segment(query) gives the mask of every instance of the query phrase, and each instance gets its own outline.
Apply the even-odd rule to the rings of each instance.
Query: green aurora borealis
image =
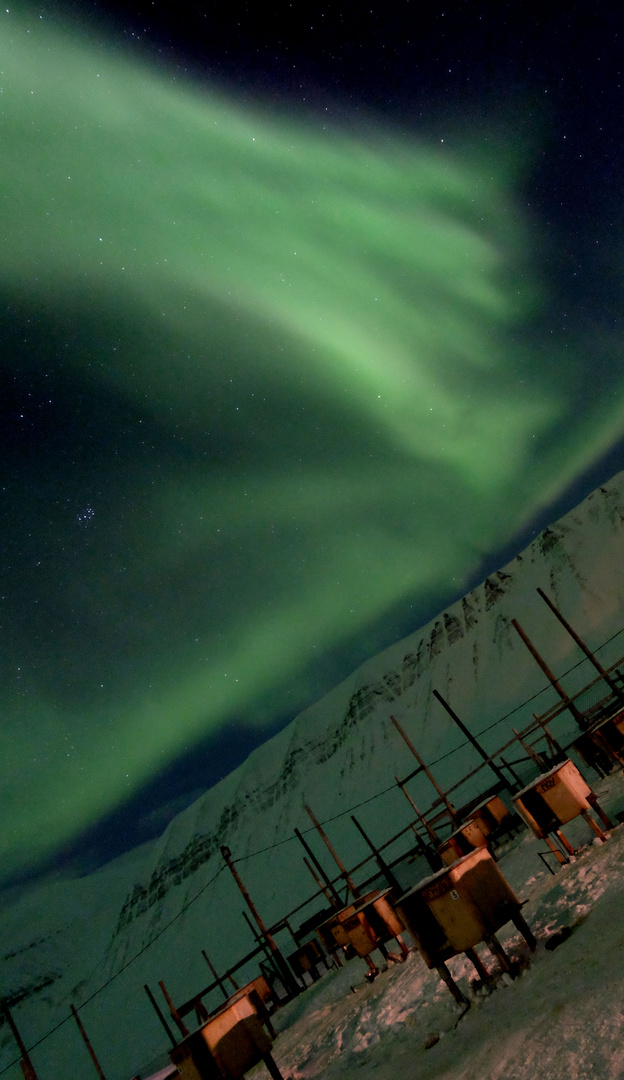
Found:
[[[592,328],[592,366],[586,363],[586,343],[547,331],[548,288],[538,264],[546,241],[518,194],[532,155],[472,132],[453,146],[360,118],[349,126],[239,100],[198,81],[185,83],[114,46],[9,10],[1,27],[2,169],[0,179],[4,385],[21,384],[23,410],[13,412],[3,496],[8,557],[3,578],[2,783],[2,866],[10,871],[67,842],[178,755],[234,717],[254,726],[296,712],[328,688],[316,682],[322,658],[356,640],[373,654],[393,639],[380,629],[399,607],[425,611],[460,594],[489,553],[503,546],[622,434],[624,373],[612,344]],[[594,392],[597,367],[606,393]]]

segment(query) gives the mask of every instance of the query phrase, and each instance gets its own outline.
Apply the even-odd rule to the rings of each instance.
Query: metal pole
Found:
[[[355,816],[351,815],[351,819],[367,844],[373,853],[376,861],[390,888],[394,890],[399,895],[404,891],[396,878],[378,850],[372,842]]]
[[[592,652],[559,611],[554,604],[541,588],[537,587],[537,592],[549,607],[576,643],[582,650],[602,677],[618,700],[623,703],[624,697],[621,690],[613,681]]]
[[[346,881],[350,891],[355,899],[360,899],[361,894],[345,867],[314,814],[309,805],[305,804],[305,808],[309,815],[312,821]]]
[[[394,716],[389,717],[404,740],[414,756],[434,787],[441,799],[444,803],[451,819],[455,826],[459,825],[459,819],[454,808],[448,800],[445,794],[436,781],[433,775],[420,756],[404,731],[397,721]]]
[[[338,910],[344,906],[337,891],[326,874],[318,860],[307,843],[305,839],[299,830],[295,828],[294,832],[301,843],[319,874],[321,878],[325,883],[331,894],[330,903]]]
[[[513,619],[512,624],[530,652],[562,700],[573,716],[581,731],[585,731],[587,726],[586,722],[577,708],[567,695],[554,675],[524,631],[517,620]]]
[[[105,1076],[102,1070],[94,1050],[76,1009],[72,1003],[71,1005],[71,1010],[78,1027],[94,1065],[97,1073],[101,1080],[105,1080]]]
[[[433,694],[442,705],[450,716],[494,773],[499,781],[505,786],[507,790],[511,790],[509,782],[500,769],[482,747],[474,735],[468,729],[450,706],[438,691],[434,689]]]
[[[2,1000],[1,1007],[14,1037],[16,1041],[22,1057],[22,1069],[27,1080],[36,1080],[38,1079],[24,1043],[10,1012],[9,1006],[6,1000]]]

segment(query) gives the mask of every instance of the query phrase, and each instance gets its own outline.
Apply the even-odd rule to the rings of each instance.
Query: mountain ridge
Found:
[[[118,1015],[134,1015],[140,986],[165,979],[174,1000],[184,1000],[208,982],[202,946],[220,971],[254,947],[240,913],[241,899],[220,855],[221,844],[227,844],[265,921],[274,922],[317,890],[302,866],[302,852],[293,831],[311,832],[306,803],[328,827],[333,842],[350,866],[370,853],[349,818],[355,807],[374,840],[379,843],[413,820],[413,811],[392,780],[410,771],[413,760],[388,718],[395,713],[445,789],[476,767],[480,759],[431,693],[437,688],[490,753],[509,738],[511,726],[526,726],[536,708],[542,712],[558,699],[511,625],[516,617],[558,675],[570,667],[564,683],[570,693],[593,678],[579,650],[535,592],[538,585],[546,590],[591,648],[598,648],[605,665],[620,659],[624,583],[621,572],[624,531],[624,473],[620,473],[568,514],[542,531],[525,550],[425,625],[362,664],[327,695],[301,713],[288,726],[253,752],[245,762],[173,819],[159,838],[80,879],[49,883],[0,913],[0,924],[7,947],[1,966],[1,994],[19,1004],[20,1021],[37,1037],[67,1015],[70,1001],[80,1005],[95,994],[95,1003],[85,1007],[89,1032],[108,1043]],[[105,1075],[130,1075],[138,1060],[162,1043],[162,1028],[143,1004],[138,1034],[113,1049]],[[71,1053],[58,1037],[45,1077],[66,1077]],[[415,798],[424,811],[436,795],[423,775],[413,779]],[[4,1026],[0,1033],[0,1069],[14,1051]],[[314,832],[309,841],[332,873]]]
[[[328,695],[302,712],[283,731],[292,733],[287,753],[282,757],[279,775],[267,786],[244,792],[239,801],[223,808],[217,823],[204,845],[195,836],[189,843],[186,856],[172,862],[169,872],[175,885],[202,865],[202,856],[216,855],[250,800],[256,812],[266,812],[277,800],[302,787],[302,762],[318,767],[327,764],[349,741],[353,729],[379,710],[395,706],[414,685],[419,685],[422,699],[423,681],[428,682],[427,697],[431,697],[431,668],[437,658],[444,655],[450,667],[452,656],[449,652],[457,642],[468,639],[484,616],[490,616],[512,589],[515,578],[508,568],[523,564],[528,551],[532,564],[536,563],[536,552],[550,563],[549,584],[556,598],[559,577],[567,568],[580,589],[587,589],[587,580],[565,549],[565,538],[586,523],[577,508],[560,521],[547,527],[528,548],[503,569],[490,574],[483,583],[420,629],[363,664]],[[346,690],[350,690],[346,709],[343,704],[339,721],[326,728],[318,740],[307,739],[305,746],[295,745],[301,730],[311,717],[328,712],[328,699],[344,699]],[[506,650],[524,649],[517,641],[508,616],[496,610],[492,638],[502,659]],[[255,772],[264,747],[277,745],[283,736],[281,732],[255,751],[231,776],[241,776],[240,787],[247,788],[249,773]],[[414,641],[419,636],[416,646],[403,653],[402,661],[372,680],[361,678],[386,655],[394,659],[402,643]],[[615,528],[624,522],[623,506],[613,501],[615,493],[606,485],[597,490],[609,510],[608,517]],[[587,517],[600,518],[595,505],[598,497],[595,491],[580,506],[587,504]],[[473,640],[472,660],[474,679],[478,683],[480,660],[477,640]],[[449,669],[445,681],[451,685],[454,677]]]

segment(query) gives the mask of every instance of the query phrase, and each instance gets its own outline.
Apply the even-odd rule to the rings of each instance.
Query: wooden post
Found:
[[[482,982],[486,982],[490,981],[490,976],[488,972],[474,948],[469,948],[463,951],[466,956],[473,965],[478,975]]]
[[[287,917],[285,918],[283,923],[284,927],[289,933],[294,943],[297,948],[299,945],[299,941],[294,932]]]
[[[171,1042],[174,1048],[177,1044],[176,1040],[163,1015],[161,1010],[156,1001],[148,985],[144,983],[144,988],[149,999]]]
[[[393,715],[390,718],[395,727],[406,743],[408,747],[418,762],[420,767],[425,773],[443,802],[454,826],[458,826],[460,822],[454,808],[447,798],[445,794],[436,781],[433,775],[423,760],[402,728]]]
[[[523,740],[517,729],[512,728],[514,734],[520,743],[542,773],[544,770],[544,763],[540,755],[527,743]]]
[[[558,838],[570,856],[575,854],[575,850],[560,829],[554,830],[555,834]]]
[[[587,724],[581,713],[565,692],[562,687],[525,632],[516,619],[512,619],[512,624],[528,649],[562,700],[573,716],[581,731],[586,731]]]
[[[37,1075],[28,1054],[27,1050],[11,1014],[8,1003],[2,999],[1,1006],[2,1010],[8,1023],[19,1049],[22,1059],[20,1063],[25,1080],[37,1080]]]
[[[464,995],[453,979],[449,970],[445,963],[441,963],[435,967],[440,977],[445,983],[450,991],[456,1002],[461,1005],[469,1006],[471,1004]]]
[[[173,1003],[173,1002],[165,986],[163,981],[159,981],[159,985],[169,1007],[172,1018],[176,1024],[182,1036],[185,1037],[189,1035],[189,1032]]]
[[[324,886],[321,880],[317,875],[314,869],[305,856],[304,862],[319,888],[334,909],[337,910],[333,897],[328,888]],[[342,962],[338,953],[338,947],[336,943],[333,949],[324,942],[324,944],[333,958],[337,967],[342,967]]]
[[[586,733],[588,736],[601,751],[609,758],[616,761],[624,771],[624,757],[621,752],[617,750],[611,745],[602,731],[598,730]]]
[[[103,1072],[91,1043],[76,1009],[72,1003],[71,1005],[71,1010],[73,1015],[91,1058],[97,1073],[101,1080],[105,1080],[105,1076]]]
[[[535,937],[526,921],[522,915],[520,910],[518,907],[511,916],[511,920],[516,928],[523,936],[531,951],[535,951],[537,944]]]
[[[293,997],[300,993],[300,988],[295,981],[286,962],[273,937],[266,927],[249,894],[233,862],[230,849],[225,846],[221,846],[221,853],[241,892],[262,935],[273,953],[284,984]]]
[[[533,713],[534,717],[542,729],[546,738],[552,753],[557,753],[563,761],[566,756],[565,752],[562,747],[556,739],[550,732],[545,722],[535,713]]]
[[[327,886],[326,886],[318,875],[313,867],[306,857],[304,856],[303,861],[314,880],[320,892],[321,891],[332,907],[335,907],[334,897]]]
[[[202,949],[202,954],[212,974],[219,986],[226,1000],[229,998],[228,992],[223,982],[207,955],[204,949]]]
[[[492,934],[484,939],[488,947],[500,964],[503,971],[509,974],[513,977],[514,971],[507,955],[495,934]]]
[[[606,829],[610,830],[614,828],[614,824],[599,805],[596,796],[593,792],[591,795],[588,795],[587,799],[590,805],[598,815],[603,823]]]
[[[351,815],[351,819],[367,844],[373,853],[376,861],[390,888],[394,890],[397,896],[403,892],[398,881],[378,850],[374,845],[355,816]]]
[[[433,828],[419,810],[415,802],[408,792],[403,782],[395,775],[395,780],[412,807],[422,825],[426,830],[433,844],[437,847],[440,843],[440,839]]]
[[[588,810],[581,811],[581,815],[598,837],[600,839],[604,842],[608,839],[607,835],[603,831],[590,815]]]
[[[299,830],[296,827],[294,831],[296,836],[299,840],[321,878],[325,883],[330,893],[330,903],[338,910],[344,906],[337,891],[326,874],[307,842]]]
[[[242,913],[256,941],[264,951],[266,962],[269,966],[272,973],[282,981],[288,994],[292,997],[299,993],[301,988],[296,985],[296,993],[293,989],[294,977],[286,963],[285,959],[279,954],[282,964],[274,952],[272,952],[268,946],[267,941],[255,930],[247,912],[243,911]],[[263,962],[260,960],[260,970],[264,974]]]
[[[499,782],[503,784],[507,790],[511,791],[512,789],[507,779],[499,768],[481,746],[477,739],[472,734],[438,691],[434,689],[433,694],[442,705],[453,720],[457,725],[468,740],[474,747],[490,768],[493,771]]]
[[[263,950],[265,955],[266,960],[270,963],[275,971],[274,957],[266,941],[258,932],[254,927],[252,922],[247,912],[243,910],[242,914],[248,925],[255,940]],[[280,972],[276,971],[276,975]]]
[[[552,852],[555,856],[558,862],[562,865],[566,864],[569,860],[560,850],[554,842],[549,836],[545,836],[545,841]]]
[[[345,867],[314,814],[309,805],[305,804],[305,808],[318,832],[328,849],[345,880],[353,896],[356,900],[361,898],[361,894]]]
[[[503,765],[510,773],[517,785],[519,792],[523,787],[523,783],[519,776],[515,772],[510,764],[501,756],[501,761]]]
[[[275,1061],[270,1052],[267,1052],[261,1056],[272,1079],[273,1080],[284,1080],[284,1079]]]
[[[554,604],[541,588],[537,587],[537,592],[546,603],[576,643],[582,650],[607,684],[609,688],[620,703],[624,703],[624,695],[621,690],[613,681],[592,652],[559,611]]]

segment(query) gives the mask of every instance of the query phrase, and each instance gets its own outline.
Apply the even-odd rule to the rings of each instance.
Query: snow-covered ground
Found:
[[[394,1080],[398,1077],[446,1080],[583,1080],[590,1077],[611,1080],[624,1076],[624,889],[624,827],[616,826],[606,844],[594,839],[587,825],[579,819],[562,829],[578,849],[572,862],[551,875],[537,855],[546,845],[524,830],[502,850],[498,866],[526,906],[522,910],[539,943],[533,955],[511,923],[497,934],[509,955],[520,963],[521,973],[514,981],[504,974],[485,946],[476,948],[489,970],[500,972],[493,989],[477,988],[475,970],[463,956],[448,961],[451,972],[472,1003],[464,1015],[443,983],[414,950],[403,965],[392,964],[371,984],[364,979],[365,962],[357,957],[329,974],[276,1014],[274,1021],[278,1034],[273,1055],[284,1076],[299,1080],[335,1080],[356,1075],[360,1080]],[[595,785],[601,804],[612,816],[624,808],[624,774],[620,771]],[[572,933],[552,951],[546,950],[546,942],[564,927]],[[268,1075],[263,1064],[248,1075],[256,1080]]]
[[[174,1002],[185,1002],[207,983],[204,949],[221,974],[254,947],[238,890],[222,859],[221,845],[227,845],[265,923],[275,925],[313,892],[294,828],[304,831],[325,868],[335,873],[305,811],[308,803],[327,827],[331,841],[351,868],[370,853],[350,817],[354,811],[377,845],[413,821],[413,811],[392,778],[412,770],[414,760],[389,719],[395,715],[447,792],[481,762],[432,693],[439,690],[490,754],[559,699],[512,626],[517,617],[571,695],[594,678],[594,669],[535,592],[543,587],[606,666],[618,663],[624,651],[622,553],[624,522],[623,472],[534,540],[527,550],[427,625],[370,660],[174,819],[161,836],[83,878],[62,873],[0,898],[0,996],[7,999],[41,1080],[92,1075],[92,1067],[69,1007],[77,1007],[108,1080],[148,1077],[166,1064],[168,1040],[143,989],[164,980]],[[353,960],[276,1015],[280,1033],[274,1053],[286,1077],[303,1078],[395,1073],[425,1077],[616,1077],[621,1071],[618,955],[622,833],[618,828],[606,845],[594,844],[588,825],[582,822],[563,830],[585,847],[574,863],[551,875],[537,856],[546,845],[523,832],[502,855],[500,867],[526,905],[524,911],[540,942],[532,958],[511,926],[499,935],[526,968],[511,986],[502,979],[493,994],[476,994],[468,1014],[460,1020],[447,990],[415,954],[368,985],[363,961]],[[19,1080],[15,1042],[6,1024],[0,1024],[0,1077]],[[619,774],[601,782],[588,771],[612,815],[624,809],[624,784]],[[423,773],[410,781],[410,794],[425,812],[435,793]],[[458,790],[458,804],[480,795],[490,781],[480,772]],[[575,930],[552,954],[543,942],[564,924]],[[459,957],[449,965],[466,992],[473,970]],[[572,726],[563,711],[551,733],[567,744]],[[258,974],[256,962],[237,974],[242,983]],[[285,929],[277,941],[284,950],[293,947]],[[217,990],[205,1002],[213,1010],[221,1001]]]

